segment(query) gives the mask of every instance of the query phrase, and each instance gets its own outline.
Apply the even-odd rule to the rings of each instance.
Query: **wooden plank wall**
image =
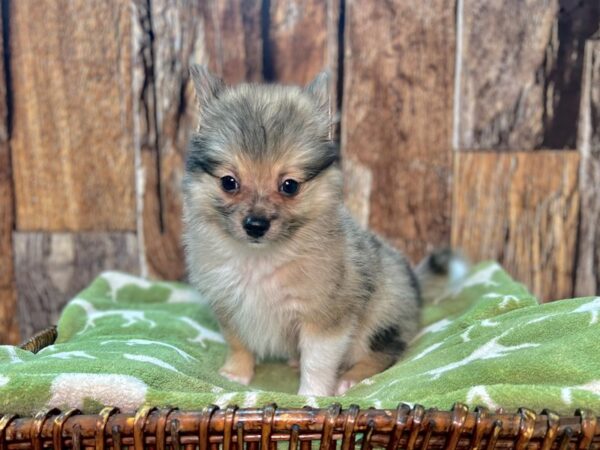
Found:
[[[38,231],[90,231],[94,230],[135,231],[135,205],[134,161],[131,136],[132,114],[130,51],[131,41],[128,1],[92,2],[85,0],[29,1],[10,2],[10,63],[12,99],[12,130],[11,141],[15,191],[16,225],[19,230]]]
[[[386,2],[361,2],[357,0],[347,0],[344,63],[344,80],[342,128],[342,144],[345,165],[353,178],[347,189],[349,203],[363,225],[369,225],[401,248],[415,261],[430,248],[448,243],[450,228],[450,181],[451,173],[452,101],[454,77],[454,2],[439,0],[419,4],[398,0]]]
[[[14,227],[14,202],[11,166],[11,159],[9,141],[9,129],[8,92],[4,59],[0,57],[0,342],[17,342],[19,338],[16,301],[16,290],[14,282],[14,275],[12,241],[12,231]],[[4,48],[4,12],[3,8],[0,12],[0,48]]]
[[[600,33],[593,39],[588,40],[585,48],[584,71],[582,85],[581,106],[579,119],[580,123],[578,139],[578,144],[581,154],[580,179],[581,205],[581,218],[579,226],[579,241],[575,293],[582,296],[600,292]]]
[[[117,270],[137,271],[138,252],[133,245],[123,245],[135,238],[136,213],[131,76],[131,10],[127,1],[93,3],[83,0],[70,1],[60,0],[55,2],[20,1],[8,3],[9,26],[7,52],[9,64],[11,109],[10,145],[12,160],[16,231],[13,241],[20,332],[24,337],[54,322],[62,305],[104,268],[113,267]],[[118,243],[113,250],[110,243]]]
[[[30,336],[48,324],[56,323],[65,300],[74,296],[102,271],[110,268],[133,273],[138,272],[137,241],[134,233],[102,232],[68,233],[18,232],[14,234],[14,241],[17,290],[19,294],[19,310],[18,317],[21,336]]]
[[[578,196],[578,171],[579,155],[575,152],[539,151],[535,152],[469,152],[457,153],[455,157],[455,172],[452,238],[474,260],[501,259],[505,268],[544,299],[566,298],[572,295],[579,209]],[[537,174],[551,174],[551,176],[531,176],[532,170]]]
[[[243,81],[305,84],[322,69],[331,73],[332,108],[342,146],[348,205],[361,224],[372,227],[406,252],[415,263],[432,248],[451,244],[462,247],[471,259],[495,258],[544,300],[600,292],[600,196],[599,79],[598,31],[600,3],[562,0],[532,0],[525,15],[513,1],[435,0],[431,2],[332,0],[114,0],[93,3],[85,0],[21,0],[2,2],[3,26],[0,65],[0,342],[14,342],[55,320],[63,304],[102,269],[119,269],[159,278],[185,279],[181,242],[181,199],[179,191],[188,137],[196,125],[195,100],[188,73],[191,63],[204,63],[231,84]]]
[[[459,27],[457,34],[459,41],[457,55],[457,94],[455,104],[455,148],[465,150],[532,150],[541,148],[562,149],[575,149],[585,40],[598,30],[600,3],[592,1],[534,0],[528,2],[526,15],[516,0],[492,0],[483,2],[478,0],[459,0],[457,10]]]
[[[205,47],[202,38],[204,32],[201,8],[197,5],[192,6],[187,2],[152,1],[141,0],[134,2],[136,7],[133,19],[134,40],[133,44],[134,66],[133,87],[134,109],[134,139],[137,164],[138,200],[138,233],[141,251],[140,260],[142,273],[160,278],[175,279],[184,277],[183,257],[179,237],[181,233],[181,222],[172,218],[179,218],[181,213],[181,200],[178,192],[181,178],[181,171],[189,131],[193,129],[194,97],[188,75],[190,61],[193,55],[199,55],[199,63],[205,63],[207,59]]]
[[[577,134],[581,120],[577,120],[579,105],[588,94],[581,89],[581,78],[584,71],[584,48],[586,40],[597,30],[600,22],[600,5],[596,2],[578,2],[535,0],[529,3],[526,14],[500,0],[485,2],[474,0],[460,0],[457,9],[457,71],[454,110],[454,136],[455,164],[453,188],[452,245],[464,248],[471,259],[491,258],[500,260],[514,277],[524,282],[544,301],[572,296],[574,292],[590,295],[597,291],[589,283],[586,289],[575,289],[575,279],[581,278],[577,256],[579,207]],[[561,151],[540,153],[541,148]]]

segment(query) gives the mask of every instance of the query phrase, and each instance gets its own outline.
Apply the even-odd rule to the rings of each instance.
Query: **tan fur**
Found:
[[[224,328],[223,333],[228,344],[229,348],[225,363],[220,370],[221,374],[229,379],[245,385],[249,384],[254,374],[255,362],[255,357],[239,340],[234,332],[231,332]]]

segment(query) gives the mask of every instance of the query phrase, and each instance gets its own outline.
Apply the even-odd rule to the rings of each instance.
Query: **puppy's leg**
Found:
[[[287,363],[288,366],[299,372],[300,366],[300,354],[298,349],[294,349],[296,350],[292,350],[288,356]]]
[[[230,380],[244,385],[248,385],[254,375],[255,359],[254,355],[245,347],[237,337],[230,332],[223,331],[225,338],[229,345],[228,354],[225,363],[219,371],[221,375]]]
[[[301,352],[300,367],[300,386],[298,394],[303,395],[328,396],[333,394],[336,384],[337,373],[347,349],[350,338],[349,330],[340,330],[334,333],[318,330],[313,327],[303,327],[300,333],[300,348]]]
[[[364,379],[383,371],[393,364],[396,360],[389,355],[378,353],[373,353],[366,355],[347,371],[342,374],[337,384],[336,395],[341,395],[356,384]]]

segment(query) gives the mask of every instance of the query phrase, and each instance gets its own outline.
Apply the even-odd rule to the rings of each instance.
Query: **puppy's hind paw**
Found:
[[[345,394],[347,390],[348,390],[357,384],[358,383],[354,380],[348,379],[344,379],[340,380],[336,389],[336,395],[341,395]]]
[[[250,383],[252,376],[233,373],[225,369],[220,369],[219,374],[230,381],[238,383],[246,386]]]

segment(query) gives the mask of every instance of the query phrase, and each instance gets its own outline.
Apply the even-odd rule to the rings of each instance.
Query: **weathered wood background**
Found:
[[[433,0],[425,2],[402,0],[138,0],[2,0],[0,57],[0,341],[13,343],[55,320],[64,302],[102,269],[125,270],[153,277],[176,279],[186,277],[180,242],[180,183],[187,139],[195,124],[195,103],[187,68],[193,63],[206,63],[229,82],[252,81],[307,83],[320,69],[329,68],[343,151],[347,202],[356,217],[401,247],[415,262],[433,247],[450,244],[463,248],[473,260],[495,258],[545,301],[600,292],[600,35],[600,3],[596,0],[529,0],[524,14],[521,0]]]

